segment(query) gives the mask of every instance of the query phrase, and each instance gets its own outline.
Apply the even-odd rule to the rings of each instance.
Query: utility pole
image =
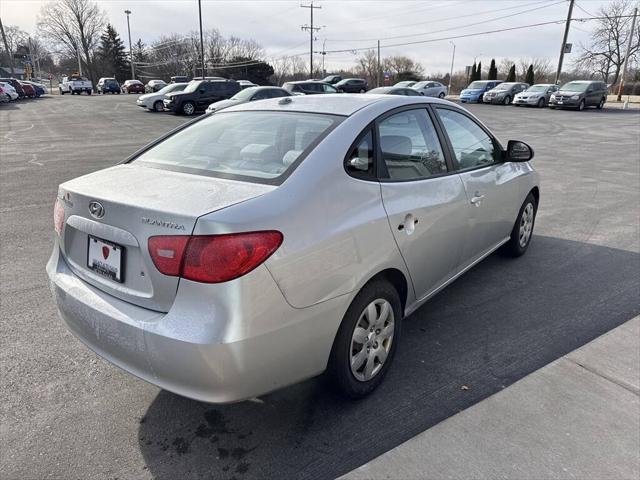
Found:
[[[630,49],[633,42],[634,37],[636,20],[638,11],[637,6],[634,11],[634,15],[632,21],[631,28],[628,35],[626,53],[624,58],[624,62],[621,74],[617,97],[617,101],[621,101],[623,86],[630,54]]]
[[[30,76],[31,77],[26,80],[30,80],[34,77],[33,76],[35,65],[32,46],[31,39],[30,35],[28,38],[28,44],[30,72]]]
[[[377,77],[376,79],[377,87],[381,87],[381,67],[380,40],[378,40],[377,43]]]
[[[314,6],[313,0],[307,5],[301,4],[300,7],[310,9],[310,25],[305,25],[301,26],[301,31],[309,31],[310,35],[310,78],[313,78],[313,49],[314,33],[322,28],[320,27],[314,27],[314,9],[321,9],[321,6]]]
[[[78,72],[81,77],[82,77],[82,68],[81,61],[80,48],[79,44],[76,44],[77,57],[78,63]]]
[[[202,17],[201,8],[201,0],[198,0],[199,16],[200,39],[200,53],[201,59],[202,77],[204,81],[206,75],[205,70],[204,50],[203,41]]]
[[[449,43],[454,46],[453,47],[452,59],[451,63],[450,74],[448,85],[448,89],[447,94],[451,96],[452,73],[453,75],[454,62],[455,56],[456,46],[454,42],[450,41]]]
[[[555,80],[555,84],[558,84],[560,76],[562,69],[564,55],[571,21],[574,4],[574,0],[570,0],[569,8],[567,17],[563,39],[560,51],[559,60]]]
[[[13,56],[13,52],[10,52],[8,46],[4,29],[1,19],[0,20],[0,30],[1,32],[4,45],[6,51],[9,59],[10,65],[10,69],[12,77],[15,77],[14,69]]]
[[[131,78],[135,80],[135,71],[133,55],[131,37],[129,16],[132,12],[128,9],[123,12],[126,14],[127,18],[128,36],[129,44],[130,56],[131,74]]]

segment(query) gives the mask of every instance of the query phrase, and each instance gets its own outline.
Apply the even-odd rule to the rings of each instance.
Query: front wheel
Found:
[[[511,102],[511,97],[507,95],[504,100],[504,105],[509,105]]]
[[[585,109],[586,103],[584,99],[582,100],[581,100],[578,106],[578,110],[581,111],[583,111]]]
[[[438,98],[443,99],[444,99],[446,95],[445,94],[444,92],[440,92],[440,95],[439,93]]]
[[[185,115],[190,116],[194,114],[195,112],[195,106],[193,102],[185,102],[182,107],[182,111]]]
[[[605,102],[605,98],[601,98],[601,99],[597,107],[597,109],[601,110],[602,109],[603,109]]]
[[[357,294],[345,314],[333,344],[326,375],[332,387],[347,397],[355,399],[364,397],[374,391],[382,381],[392,362],[401,332],[402,308],[398,292],[388,281],[376,280],[368,284]]]
[[[512,230],[509,241],[504,245],[504,252],[513,257],[519,257],[525,253],[531,241],[532,236],[535,223],[535,219],[537,211],[537,204],[535,198],[530,192],[522,205]]]
[[[91,95],[93,93],[90,91],[91,90],[87,91],[87,95]]]
[[[544,108],[545,106],[545,99],[541,97],[537,103],[537,107],[540,108]]]
[[[156,112],[162,112],[164,109],[164,105],[162,101],[158,100],[153,105],[153,110]]]

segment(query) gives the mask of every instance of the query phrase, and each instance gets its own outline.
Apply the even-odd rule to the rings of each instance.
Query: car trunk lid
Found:
[[[81,278],[95,287],[126,301],[158,311],[168,311],[175,297],[180,278],[161,274],[155,267],[148,251],[148,238],[160,235],[190,235],[198,218],[203,215],[261,195],[275,188],[274,186],[228,180],[135,165],[125,164],[90,174],[62,184],[58,194],[59,202],[63,206],[65,223],[60,241],[61,252],[73,271]],[[91,260],[94,269],[88,267]]]

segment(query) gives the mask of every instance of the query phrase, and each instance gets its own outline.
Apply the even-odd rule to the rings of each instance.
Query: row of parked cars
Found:
[[[20,80],[13,78],[0,78],[0,103],[4,103],[27,98],[37,98],[45,94],[49,93],[47,88],[42,83],[34,81]]]
[[[560,86],[553,84],[536,84],[531,86],[527,83],[517,82],[505,82],[498,80],[473,81],[468,87],[461,92],[459,100],[463,103],[483,103],[522,106],[531,106],[541,108],[548,107],[552,109],[557,108],[574,108],[580,110],[590,107],[603,108],[607,98],[608,90],[607,85],[600,81],[584,80],[572,81]]]

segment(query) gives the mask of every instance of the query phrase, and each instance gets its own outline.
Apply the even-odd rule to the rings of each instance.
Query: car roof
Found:
[[[383,103],[390,109],[410,104],[423,103],[438,103],[451,105],[451,102],[440,100],[436,98],[417,96],[402,96],[383,94],[325,94],[321,95],[296,96],[280,98],[263,100],[259,102],[249,102],[226,109],[223,111],[239,111],[260,110],[308,112],[349,116],[362,109],[374,104]]]

